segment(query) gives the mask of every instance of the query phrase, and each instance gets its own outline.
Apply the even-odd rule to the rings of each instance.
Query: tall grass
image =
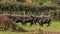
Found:
[[[47,31],[47,30],[50,31],[56,31],[54,32],[59,31],[60,31],[60,21],[52,21],[50,26],[48,28],[46,23],[45,25],[44,23],[43,27],[39,26],[38,22],[36,26],[35,24],[30,27],[30,23],[27,23],[26,26],[23,26],[20,22],[16,24],[18,25],[18,26],[23,28],[24,29],[28,31],[29,32],[20,32],[14,31],[16,32],[4,31],[0,31],[0,34],[32,34],[37,33],[35,34],[40,34],[40,32]],[[43,31],[40,31],[41,28],[43,28]]]
[[[27,23],[26,26],[24,26],[20,23],[17,23],[18,26],[20,26],[25,29],[30,31],[33,30],[37,30],[42,28],[44,30],[55,31],[60,31],[60,21],[52,21],[49,27],[46,26],[49,24],[44,24],[43,27],[39,26],[38,22],[36,26],[35,24],[30,27],[30,23]]]

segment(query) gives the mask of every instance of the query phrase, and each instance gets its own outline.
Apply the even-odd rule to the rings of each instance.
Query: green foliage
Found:
[[[27,0],[16,0],[19,2],[25,2]]]
[[[54,19],[53,20],[59,21],[60,19],[60,12],[58,11],[52,11],[51,14],[52,17],[50,17]]]
[[[49,10],[56,10],[56,8],[58,8],[58,7],[54,6],[54,3],[52,2],[52,0],[32,0],[33,2],[39,3],[39,5],[38,4],[33,4],[33,3],[32,4],[28,4],[28,3],[21,3],[21,2],[19,2],[20,1],[24,2],[25,0],[2,0],[2,1],[0,1],[0,10],[2,11],[0,12],[2,14],[4,12],[4,13],[8,13],[8,14],[19,14],[19,15],[24,15],[24,11],[25,11],[25,15],[40,15],[41,14],[41,12],[44,12],[47,11],[46,14],[48,14]],[[58,16],[59,14],[56,15],[53,15],[54,16],[53,18],[59,18],[60,16]],[[53,14],[55,14],[55,12],[53,11]],[[53,5],[51,6],[51,5]],[[56,16],[56,17],[55,17]]]
[[[32,0],[32,1],[40,4],[41,5],[47,5],[50,4],[48,5],[53,4],[51,0]]]

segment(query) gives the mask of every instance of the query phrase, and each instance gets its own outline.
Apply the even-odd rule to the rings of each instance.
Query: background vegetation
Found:
[[[0,0],[0,14],[16,14],[16,15],[27,15],[27,16],[30,16],[30,15],[41,16],[43,14],[43,17],[45,15],[45,16],[49,16],[49,17],[52,16],[52,18],[55,17],[54,19],[57,18],[59,20],[60,14],[59,13],[60,13],[60,10],[59,9],[58,10],[56,8],[59,8],[60,5],[59,5],[59,0]],[[51,15],[52,12],[52,15]],[[50,13],[50,14],[49,13]],[[56,13],[56,14],[55,13]],[[57,14],[58,13],[58,14]],[[50,15],[50,16],[49,16]],[[57,15],[57,16],[56,15]],[[56,16],[56,17],[55,16]]]

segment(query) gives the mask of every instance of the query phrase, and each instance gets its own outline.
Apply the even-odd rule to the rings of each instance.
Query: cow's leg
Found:
[[[46,22],[48,23],[47,27],[50,26],[51,22],[51,19],[50,19]]]
[[[43,23],[41,22],[39,22],[39,25],[43,27]]]
[[[22,22],[22,25],[26,25],[26,22]]]
[[[36,21],[34,21],[33,22],[36,26]]]
[[[47,27],[50,26],[50,22],[49,21]]]
[[[29,25],[32,26],[32,23]]]
[[[42,28],[43,27],[43,23],[41,23]]]
[[[37,25],[35,20],[34,24],[35,22],[35,25]]]
[[[33,21],[31,21],[30,26],[30,28],[33,24]]]

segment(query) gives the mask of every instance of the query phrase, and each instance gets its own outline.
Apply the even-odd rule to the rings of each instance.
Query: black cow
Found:
[[[17,22],[20,22],[24,25],[26,25],[26,23],[30,23],[31,27],[33,25],[35,20],[33,19],[36,19],[32,16],[28,17],[24,17],[21,19],[17,20]]]
[[[52,19],[48,18],[42,17],[44,18],[39,18],[41,19],[37,20],[39,24],[39,25],[43,27],[43,24],[48,24],[47,28],[50,24],[51,20]]]
[[[25,25],[27,24],[25,23],[30,23],[31,27],[34,23],[33,21],[33,17],[26,17],[22,20],[22,24]]]
[[[16,19],[15,18],[16,23],[20,22],[24,25],[26,25],[26,23],[30,23],[31,27],[33,24],[37,24],[35,23],[39,21],[36,21],[40,19],[39,18],[31,16],[29,17],[20,17]]]
[[[13,20],[17,23],[20,22],[22,23],[23,18],[21,17],[19,17]]]
[[[33,24],[37,24],[36,23],[38,19],[37,17],[33,17]]]
[[[24,17],[19,21],[24,25],[26,25],[27,21],[28,23],[28,18]]]

